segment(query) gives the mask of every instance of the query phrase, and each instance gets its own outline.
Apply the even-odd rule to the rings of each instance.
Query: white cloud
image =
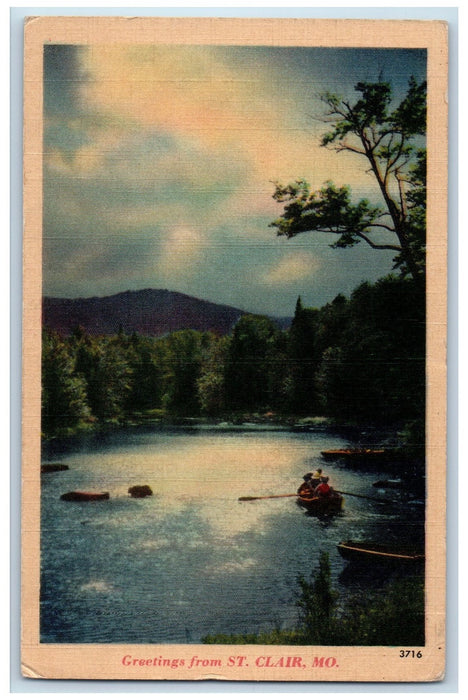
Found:
[[[286,285],[306,279],[319,270],[320,266],[319,260],[312,253],[302,252],[298,251],[285,256],[263,276],[263,282],[268,285]]]
[[[157,264],[158,273],[170,279],[182,273],[189,276],[197,271],[197,262],[200,261],[206,242],[204,234],[199,230],[182,225],[173,228],[164,239]]]

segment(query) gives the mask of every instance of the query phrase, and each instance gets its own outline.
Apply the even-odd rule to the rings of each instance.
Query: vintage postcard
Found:
[[[24,345],[22,499],[22,673],[31,678],[301,681],[439,681],[445,669],[445,551],[447,156],[447,25],[433,21],[91,17],[30,17],[25,24],[24,124]]]

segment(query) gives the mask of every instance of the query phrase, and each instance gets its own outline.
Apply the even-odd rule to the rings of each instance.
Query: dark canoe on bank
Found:
[[[298,495],[297,502],[300,506],[304,507],[310,514],[319,515],[325,515],[338,513],[342,510],[344,499],[340,494],[334,494],[333,496],[325,497],[316,497],[302,493]]]
[[[109,500],[110,496],[109,492],[91,492],[73,491],[61,495],[60,500],[81,502],[86,501],[94,501]]]
[[[419,563],[423,562],[425,558],[424,553],[412,546],[385,544],[379,544],[372,542],[365,542],[345,541],[337,545],[338,550],[343,558],[351,562],[367,564],[404,564]]]

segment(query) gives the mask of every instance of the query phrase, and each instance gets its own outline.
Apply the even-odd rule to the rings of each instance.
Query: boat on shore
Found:
[[[344,502],[344,498],[340,494],[335,492],[331,495],[326,497],[321,497],[315,496],[310,492],[303,491],[298,494],[297,503],[311,514],[316,515],[324,515],[335,514],[341,512]]]
[[[351,540],[342,542],[337,545],[338,550],[341,556],[348,561],[356,563],[367,564],[386,564],[384,565],[401,564],[422,563],[425,559],[424,553],[416,547],[409,545],[381,544],[373,542],[356,542]]]
[[[61,495],[61,500],[68,501],[82,502],[89,501],[94,501],[109,500],[110,496],[109,492],[93,492],[73,491]]]

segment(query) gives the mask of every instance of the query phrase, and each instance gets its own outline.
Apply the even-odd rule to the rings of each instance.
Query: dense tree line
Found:
[[[81,426],[120,423],[146,415],[230,417],[246,414],[272,412],[282,416],[326,416],[343,421],[389,424],[420,418],[424,412],[425,374],[425,313],[423,292],[413,280],[390,276],[373,284],[363,283],[348,298],[340,295],[320,309],[305,308],[299,297],[290,329],[282,332],[268,317],[249,315],[240,318],[229,337],[184,329],[160,339],[119,332],[114,336],[92,337],[79,328],[67,338],[45,330],[43,340],[42,395],[43,435],[69,434]]]

